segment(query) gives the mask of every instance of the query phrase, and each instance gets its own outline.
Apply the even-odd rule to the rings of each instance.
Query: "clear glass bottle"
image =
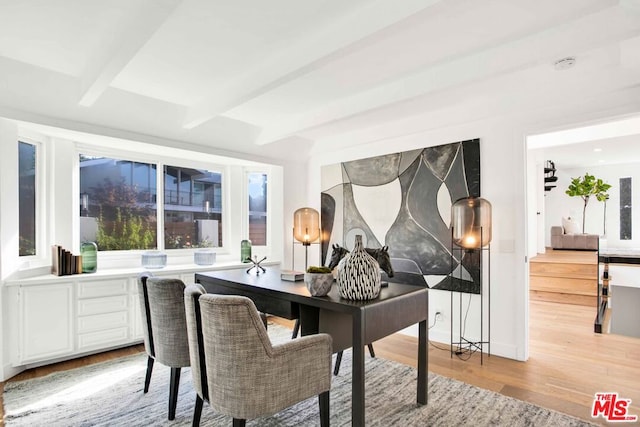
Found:
[[[95,242],[83,242],[81,245],[80,251],[82,258],[82,273],[94,273],[97,269],[97,246]]]
[[[250,262],[251,256],[252,256],[251,251],[251,241],[246,239],[241,241],[241,262]]]

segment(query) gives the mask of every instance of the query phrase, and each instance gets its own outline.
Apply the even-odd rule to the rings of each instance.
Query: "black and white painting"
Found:
[[[477,254],[451,250],[450,216],[452,203],[462,197],[480,196],[480,161],[479,138],[454,143],[329,165],[322,168],[321,218],[323,231],[322,256],[326,266],[331,255],[331,248],[334,243],[351,250],[356,235],[362,235],[364,246],[371,248],[389,247],[389,253],[396,271],[421,274],[430,288],[470,293],[479,293],[480,259]]]

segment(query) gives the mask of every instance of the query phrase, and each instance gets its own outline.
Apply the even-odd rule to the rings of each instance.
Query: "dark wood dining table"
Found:
[[[251,298],[259,311],[288,319],[300,319],[302,336],[325,331],[333,337],[333,353],[353,347],[352,378],[352,426],[365,426],[365,358],[364,349],[366,345],[414,324],[418,323],[417,385],[416,402],[420,404],[427,404],[428,336],[428,287],[391,282],[383,288],[376,299],[365,301],[355,301],[342,299],[335,283],[327,296],[312,297],[303,282],[282,281],[280,268],[273,266],[258,274],[240,269],[195,273],[195,281],[203,286],[208,293],[241,295]]]

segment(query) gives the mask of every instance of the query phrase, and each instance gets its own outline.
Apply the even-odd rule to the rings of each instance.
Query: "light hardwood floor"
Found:
[[[632,399],[631,413],[640,416],[640,340],[621,336],[593,334],[593,308],[542,301],[532,301],[530,309],[530,359],[525,363],[494,356],[484,359],[485,363],[481,367],[477,354],[467,361],[460,360],[455,356],[451,358],[447,345],[435,343],[429,347],[429,370],[438,374],[453,378],[484,388],[589,420],[594,392],[618,392],[621,397]],[[374,343],[377,356],[397,361],[412,366],[416,366],[417,340],[413,337],[397,334]],[[52,372],[69,369],[143,351],[143,345],[136,346],[25,371],[9,381],[13,381],[42,376]],[[278,323],[291,326],[291,322],[279,319]],[[607,424],[600,419],[600,424]]]

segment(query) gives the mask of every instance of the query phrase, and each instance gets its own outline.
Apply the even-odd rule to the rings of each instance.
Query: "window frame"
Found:
[[[16,144],[23,143],[29,144],[35,146],[35,218],[34,223],[36,228],[35,233],[35,255],[19,255],[19,246],[16,250],[16,254],[20,262],[27,262],[31,265],[42,265],[49,264],[49,251],[46,247],[48,232],[47,216],[43,213],[49,211],[48,198],[49,191],[47,175],[48,171],[46,165],[47,154],[45,141],[46,137],[38,135],[26,134],[19,132]],[[20,219],[18,214],[18,230]],[[18,156],[15,161],[19,161]],[[18,188],[18,198],[19,196],[19,186]],[[19,174],[19,165],[17,170]]]
[[[161,229],[159,214],[159,210],[160,202],[158,194],[159,189],[157,185],[158,173],[158,161],[146,159],[142,156],[127,151],[103,149],[99,147],[88,146],[80,144],[76,144],[74,164],[73,181],[73,201],[74,205],[73,212],[73,217],[74,221],[73,228],[73,244],[74,250],[79,251],[80,245],[80,209],[78,209],[80,202],[78,198],[80,193],[80,155],[84,155],[100,157],[107,157],[111,159],[149,164],[156,166],[156,240],[158,242],[156,250],[161,250],[159,246],[159,233]],[[155,249],[131,249],[129,250],[120,250],[98,251],[102,254],[139,254],[145,251]]]
[[[121,160],[151,164],[156,166],[156,211],[157,229],[156,233],[157,245],[156,250],[179,256],[191,256],[198,248],[165,249],[164,222],[164,198],[165,194],[164,171],[165,166],[183,168],[201,169],[220,174],[222,194],[221,202],[222,210],[222,238],[223,246],[209,248],[222,255],[231,252],[230,238],[231,232],[229,207],[230,188],[229,184],[230,166],[214,162],[210,163],[179,158],[171,158],[164,156],[157,156],[151,157],[147,154],[114,148],[101,147],[77,142],[75,146],[75,162],[73,194],[74,194],[74,204],[80,191],[79,161],[80,155],[101,156]],[[133,249],[129,250],[99,251],[99,257],[110,261],[130,258],[133,255],[139,255],[149,249]],[[74,208],[74,215],[73,236],[74,248],[79,249],[79,224],[80,210]]]
[[[227,197],[231,192],[227,184],[230,180],[226,178],[229,174],[229,170],[228,166],[213,163],[208,165],[203,162],[195,161],[191,161],[182,159],[178,161],[168,160],[168,162],[159,162],[159,178],[162,182],[162,242],[162,249],[157,249],[173,254],[190,254],[197,250],[203,248],[185,248],[165,249],[164,222],[165,218],[164,207],[164,193],[165,195],[164,170],[164,166],[180,168],[202,169],[214,173],[219,173],[221,176],[221,189],[222,193],[221,202],[222,232],[222,246],[217,246],[206,248],[220,254],[230,252],[229,237],[231,233],[230,220],[230,215],[227,208],[229,205],[227,201]],[[160,192],[160,187],[157,191]]]
[[[242,219],[243,223],[242,232],[243,239],[249,239],[249,232],[250,228],[249,217],[249,174],[263,174],[267,177],[266,220],[266,241],[265,245],[255,245],[252,241],[252,247],[267,249],[272,247],[272,242],[273,236],[271,224],[273,214],[272,213],[272,192],[270,188],[272,180],[272,176],[270,168],[248,167],[243,167],[243,192],[242,215]]]

